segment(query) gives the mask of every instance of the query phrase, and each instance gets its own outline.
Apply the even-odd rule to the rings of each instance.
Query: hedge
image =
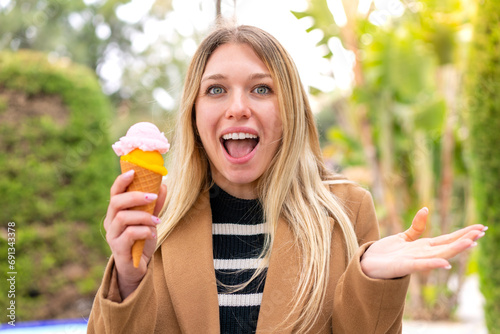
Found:
[[[0,216],[2,235],[0,239],[0,263],[3,287],[9,272],[16,271],[15,298],[8,297],[9,284],[0,295],[0,309],[4,311],[0,323],[11,321],[3,315],[13,299],[16,307],[16,321],[35,320],[47,318],[76,317],[88,316],[93,297],[101,279],[104,262],[109,251],[103,235],[102,222],[109,199],[109,188],[116,173],[115,160],[108,135],[112,113],[109,101],[102,92],[95,74],[89,69],[62,59],[52,59],[48,55],[31,51],[22,50],[17,52],[0,52],[0,193],[2,197]],[[15,248],[15,269],[7,268],[8,247]],[[7,243],[7,226],[15,224],[15,245]]]
[[[500,333],[500,263],[499,259],[500,249],[500,114],[500,1],[486,0],[477,5],[478,9],[474,29],[474,35],[467,74],[468,106],[468,117],[470,125],[470,142],[473,171],[474,194],[476,205],[478,222],[488,226],[489,230],[480,242],[479,268],[481,290],[485,298],[485,319],[490,334]]]

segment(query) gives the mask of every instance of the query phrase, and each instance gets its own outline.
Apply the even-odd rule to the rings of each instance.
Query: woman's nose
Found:
[[[242,118],[249,118],[251,115],[251,110],[249,104],[248,98],[244,93],[240,92],[234,92],[230,97],[228,107],[226,113],[226,118],[234,118],[238,120]]]

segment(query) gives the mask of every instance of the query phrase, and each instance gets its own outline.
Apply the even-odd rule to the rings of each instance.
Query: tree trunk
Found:
[[[368,117],[368,107],[364,104],[357,106],[356,113],[356,122],[359,126],[357,129],[372,176],[373,181],[372,186],[372,193],[375,203],[387,210],[387,216],[386,220],[381,222],[385,230],[383,234],[394,234],[402,231],[402,227],[396,207],[392,192],[388,188],[392,172],[383,169],[377,155],[377,151],[373,136],[373,127]],[[352,0],[342,0],[345,12],[348,19],[347,24],[340,29],[341,38],[345,47],[356,55],[356,61],[353,69],[355,81],[355,85],[362,87],[365,82],[361,62],[358,56],[359,55],[358,38],[356,34],[356,21],[358,1]]]
[[[441,147],[441,177],[439,191],[439,212],[441,228],[441,233],[451,233],[450,218],[450,214],[453,185],[453,157],[455,141],[454,136],[454,130],[457,118],[457,97],[459,93],[459,88],[460,76],[455,66],[449,64],[440,67],[438,70],[438,79],[437,77],[438,88],[446,101],[447,111],[444,130]]]
[[[215,19],[218,24],[222,19],[221,4],[221,0],[216,0],[216,19]]]

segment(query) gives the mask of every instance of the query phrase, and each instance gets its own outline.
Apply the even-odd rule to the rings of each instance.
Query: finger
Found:
[[[114,219],[114,218],[119,211],[126,210],[134,207],[139,206],[145,205],[157,199],[157,195],[155,194],[132,191],[134,192],[120,193],[115,195],[111,198],[110,203],[108,207],[107,218],[105,221],[105,229]]]
[[[448,269],[451,268],[447,260],[442,258],[424,258],[405,257],[397,259],[395,258],[389,260],[387,259],[371,260],[368,264],[364,263],[364,273],[370,272],[369,277],[381,279],[393,279],[399,277],[403,277],[419,271],[424,271],[439,268],[444,268]]]
[[[112,198],[118,194],[125,193],[127,188],[133,180],[133,177],[135,172],[134,170],[130,170],[125,173],[123,173],[116,178],[110,190],[110,205],[108,205],[108,209],[106,214],[106,218],[104,221],[104,228],[106,229],[109,224],[113,219],[116,212],[113,208],[111,204]]]
[[[113,196],[110,201],[110,207],[114,210],[119,211],[133,208],[139,206],[146,205],[158,199],[158,195],[153,193],[148,193],[137,191],[132,191],[130,192],[124,193]]]
[[[143,211],[129,210],[125,210],[123,211],[119,211],[113,221],[109,226],[107,230],[106,238],[108,242],[119,237],[128,227],[135,226],[142,226],[155,227],[160,221],[157,217]]]
[[[110,244],[113,250],[114,255],[132,259],[131,250],[134,243],[138,240],[152,240],[156,239],[156,228],[151,227],[147,226],[128,226],[120,236],[112,241]]]
[[[158,216],[162,209],[167,195],[167,187],[165,184],[161,184],[160,189],[158,194],[158,198],[156,202],[155,208],[153,214],[156,216]]]
[[[474,240],[477,235],[478,231],[471,231],[466,235],[459,239],[452,242],[453,243],[433,247],[429,250],[425,252],[420,254],[419,258],[443,258],[448,259],[453,257],[457,255],[467,249],[478,244]]]
[[[449,234],[442,235],[434,238],[429,239],[430,245],[433,246],[448,244],[457,240],[464,236],[468,233],[472,231],[477,231],[476,240],[484,235],[484,231],[483,233],[484,226],[479,224],[475,224],[477,225],[472,225],[462,229],[456,231]]]
[[[424,208],[420,209],[415,216],[409,229],[402,233],[402,236],[405,241],[413,241],[419,238],[424,231],[425,231],[427,219],[429,211],[425,206]]]
[[[112,186],[110,190],[110,193],[111,197],[117,194],[124,193],[132,181],[133,180],[135,171],[134,170],[130,170],[118,176]]]
[[[402,266],[403,271],[399,276],[403,276],[417,272],[423,271],[427,271],[440,268],[447,269],[451,269],[451,266],[447,260],[442,258],[433,258],[429,259],[410,259],[403,261]]]
[[[154,231],[156,235],[156,239],[155,237],[154,240],[146,240],[145,247],[144,245],[143,253],[148,259],[152,257],[156,249],[157,242],[156,241],[157,236],[158,238],[158,234],[157,230],[155,231]]]

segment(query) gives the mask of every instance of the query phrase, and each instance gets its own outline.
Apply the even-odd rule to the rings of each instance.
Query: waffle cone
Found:
[[[124,173],[132,169],[135,171],[134,177],[132,182],[128,187],[126,191],[138,191],[157,194],[159,193],[162,180],[162,175],[127,161],[120,160],[121,170]],[[145,240],[137,240],[132,247],[132,254],[134,267],[138,267],[143,252]],[[137,206],[130,209],[133,210],[145,211],[151,214],[153,214],[156,203],[156,200],[146,205]]]

